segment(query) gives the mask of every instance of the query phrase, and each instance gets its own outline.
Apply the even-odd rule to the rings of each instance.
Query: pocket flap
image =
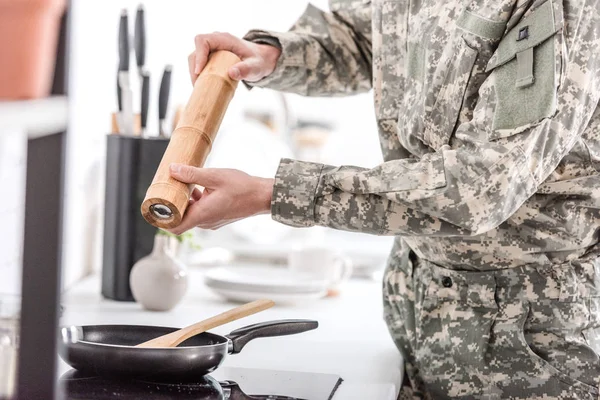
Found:
[[[562,16],[556,14],[553,4],[555,0],[548,0],[508,32],[501,41],[495,53],[488,63],[486,70],[487,72],[508,62],[515,58],[517,54],[529,49],[537,46],[551,37],[562,28],[564,22]],[[559,6],[556,10],[563,10]]]
[[[593,328],[588,328],[582,331],[582,333],[588,345],[593,349],[596,354],[600,354],[600,327],[591,327]]]

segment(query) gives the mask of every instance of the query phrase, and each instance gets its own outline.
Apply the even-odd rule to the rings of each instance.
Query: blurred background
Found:
[[[66,177],[65,263],[67,267],[64,282],[68,284],[101,265],[101,241],[106,134],[110,129],[110,115],[117,107],[115,83],[118,60],[118,24],[122,8],[128,9],[131,28],[139,1],[90,2],[81,0],[73,2],[69,125]],[[294,155],[285,132],[286,124],[297,122],[325,126],[331,133],[323,140],[321,161],[335,165],[348,164],[370,167],[379,163],[381,158],[375,125],[371,95],[367,94],[344,98],[306,98],[294,95],[282,95],[266,89],[248,90],[240,85],[228,110],[207,165],[240,169],[251,174],[268,177],[274,175],[280,157]],[[301,0],[210,1],[174,0],[167,2],[149,1],[145,3],[146,25],[146,67],[151,74],[148,130],[150,134],[158,132],[158,96],[161,76],[165,65],[172,64],[172,88],[167,115],[167,126],[173,118],[178,107],[185,105],[192,88],[188,72],[187,57],[194,49],[194,38],[196,34],[220,31],[242,36],[252,28],[286,31],[303,12],[309,2]],[[265,252],[273,249],[267,245],[277,243],[280,236],[293,234],[265,216],[239,223],[215,234],[223,240],[217,244],[228,246],[234,232],[251,244],[262,243]],[[247,113],[262,115],[274,122],[272,130],[247,120]],[[204,237],[198,244],[208,247],[209,232],[196,232]],[[343,235],[356,242],[351,248],[365,240],[357,235]],[[311,2],[322,9],[329,9],[326,0]],[[139,90],[133,89],[134,105],[139,104]],[[367,243],[380,242],[387,239],[368,238]],[[302,154],[296,154],[301,158],[310,158]]]
[[[111,133],[111,114],[117,111],[116,79],[119,61],[118,42],[120,15],[127,9],[130,32],[133,36],[136,11],[141,4],[145,13],[146,41],[145,67],[150,76],[147,136],[158,135],[158,100],[160,83],[166,65],[172,65],[171,89],[165,124],[171,128],[178,111],[185,105],[192,88],[188,74],[187,57],[194,49],[195,34],[222,31],[242,36],[251,28],[286,31],[304,10],[309,2],[301,0],[208,1],[200,0],[90,2],[82,0],[73,0],[70,4],[70,33],[68,41],[68,124],[66,146],[63,230],[63,285],[67,286],[102,267],[107,135]],[[317,160],[335,165],[349,164],[371,167],[380,163],[381,159],[370,93],[343,98],[307,98],[260,89],[248,90],[240,84],[228,111],[206,166],[238,168],[255,175],[273,176],[281,156]],[[358,234],[334,233],[316,228],[306,232],[294,232],[271,221],[269,217],[256,217],[216,232],[194,232],[200,238],[197,243],[205,249],[215,246],[242,249],[259,249],[268,255],[285,250],[276,245],[281,237],[291,238],[311,235],[353,250],[358,256],[365,255],[374,268],[381,267],[390,243],[389,238],[377,238]],[[132,49],[130,64],[130,74],[134,111],[139,114],[141,86]],[[18,277],[7,269],[14,262],[14,256],[5,255],[2,272],[12,277],[3,281],[3,291],[17,286]],[[312,5],[328,10],[327,0],[312,1]],[[9,163],[6,157],[2,172],[15,178],[15,171],[9,173]],[[18,241],[7,238],[4,246],[14,248]],[[5,157],[17,154],[4,143]],[[15,209],[15,226],[20,215]]]
[[[279,306],[270,313],[271,318],[315,318],[323,325],[294,356],[280,357],[282,350],[265,349],[272,356],[267,367],[333,373],[361,383],[372,382],[374,391],[385,391],[388,397],[380,397],[348,387],[354,398],[396,398],[400,377],[398,355],[381,318],[381,277],[393,239],[321,228],[293,229],[272,221],[269,215],[254,217],[211,232],[198,229],[174,238],[146,223],[139,208],[192,89],[187,64],[197,34],[223,31],[240,37],[253,28],[286,32],[309,4],[302,0],[172,0],[168,1],[0,0],[0,190],[3,198],[0,237],[0,398],[10,398],[17,384],[21,398],[51,398],[58,374],[69,369],[63,362],[57,370],[56,351],[59,324],[114,323],[184,326],[234,306],[236,302],[272,298]],[[282,157],[340,165],[376,166],[382,161],[370,93],[341,98],[309,98],[257,88],[250,90],[240,83],[229,107],[205,166],[235,168],[256,176],[273,177]],[[301,355],[323,352],[312,347],[316,341],[330,352],[327,363],[310,363]],[[143,11],[145,58],[137,60],[139,11]],[[238,357],[240,365],[260,366],[266,358]],[[327,0],[313,0],[311,4],[328,11]],[[364,353],[349,352],[347,342]]]

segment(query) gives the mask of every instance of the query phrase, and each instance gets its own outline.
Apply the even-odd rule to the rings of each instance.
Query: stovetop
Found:
[[[200,377],[193,381],[179,382],[175,381],[159,382],[152,380],[120,379],[87,375],[71,369],[59,378],[59,398],[66,400],[103,400],[123,398],[129,400],[164,400],[168,399],[199,400],[330,400],[342,381],[339,377],[334,375],[284,371],[273,371],[239,368],[223,368],[208,376]]]

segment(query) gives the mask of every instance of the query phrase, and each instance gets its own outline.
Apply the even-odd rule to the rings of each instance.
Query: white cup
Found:
[[[343,283],[349,279],[352,273],[352,262],[350,258],[330,248],[311,246],[292,250],[288,257],[288,267],[291,272],[301,277],[308,279],[326,281],[329,289],[336,289]]]

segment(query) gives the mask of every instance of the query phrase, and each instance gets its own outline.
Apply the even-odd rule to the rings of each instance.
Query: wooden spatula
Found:
[[[265,299],[261,299],[243,305],[230,310],[218,315],[173,332],[156,338],[140,344],[135,347],[144,348],[156,348],[175,347],[189,338],[206,331],[222,325],[239,319],[265,310],[273,306],[275,302]]]

